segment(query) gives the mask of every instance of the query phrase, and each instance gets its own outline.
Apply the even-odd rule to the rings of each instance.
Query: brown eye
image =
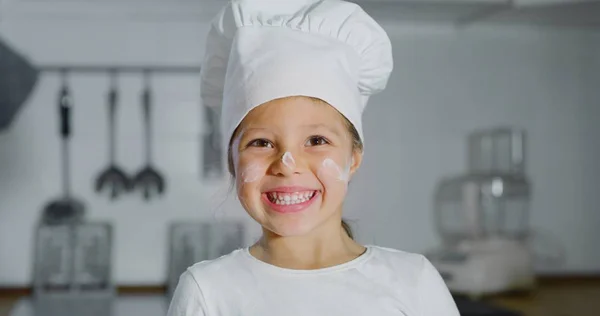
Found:
[[[257,139],[252,141],[247,145],[250,147],[260,147],[273,148],[273,145],[268,140],[264,139]]]
[[[329,144],[329,142],[324,137],[320,136],[311,136],[307,141],[306,146],[317,146]]]

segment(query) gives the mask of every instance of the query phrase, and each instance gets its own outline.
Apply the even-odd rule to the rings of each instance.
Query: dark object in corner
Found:
[[[0,39],[0,132],[8,128],[22,107],[34,88],[38,78],[39,72],[32,64]]]
[[[499,307],[493,305],[482,301],[478,301],[472,300],[462,296],[453,296],[453,297],[458,308],[461,316],[523,316],[521,313],[503,308]]]

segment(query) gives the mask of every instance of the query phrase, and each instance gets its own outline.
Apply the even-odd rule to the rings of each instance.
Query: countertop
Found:
[[[593,277],[545,279],[541,281],[536,290],[529,293],[517,295],[502,295],[485,299],[485,300],[503,307],[522,312],[524,316],[596,316],[600,315],[600,277]]]

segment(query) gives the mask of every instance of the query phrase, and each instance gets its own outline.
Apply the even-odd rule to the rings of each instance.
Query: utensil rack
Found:
[[[175,74],[200,76],[201,69],[200,65],[153,65],[149,64],[135,65],[87,64],[47,64],[35,67],[42,73],[60,73],[63,77],[63,84],[65,83],[67,74],[104,74],[108,76],[125,73],[144,75],[173,75]],[[205,116],[205,121],[207,128],[201,137],[203,156],[203,166],[201,167],[204,178],[221,177],[223,173],[223,165],[221,157],[223,153],[218,142],[219,138],[217,125],[218,115],[215,110],[208,107],[204,107]]]
[[[183,74],[200,75],[201,66],[189,65],[168,65],[164,66],[156,65],[44,65],[35,67],[42,72],[51,72],[86,73],[112,73],[116,72],[121,73],[142,73],[165,74]]]

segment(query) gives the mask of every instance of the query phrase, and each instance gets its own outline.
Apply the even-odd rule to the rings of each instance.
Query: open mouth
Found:
[[[278,205],[294,205],[304,203],[309,201],[314,198],[318,191],[316,190],[310,190],[312,191],[286,192],[267,192],[266,195],[267,199],[272,203]]]

